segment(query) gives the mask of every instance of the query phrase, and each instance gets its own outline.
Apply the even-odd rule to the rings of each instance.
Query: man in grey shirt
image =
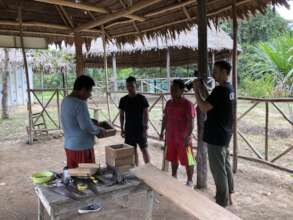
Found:
[[[105,130],[92,122],[88,109],[87,103],[87,99],[91,96],[92,88],[95,84],[93,79],[91,77],[84,75],[77,77],[74,84],[74,88],[72,92],[69,96],[65,97],[61,105],[61,120],[64,133],[64,146],[66,154],[68,168],[77,168],[79,163],[95,163],[95,154],[94,152],[95,136],[99,137],[103,137],[105,134]],[[95,204],[89,206],[79,210],[80,213],[86,213],[99,210],[102,208]]]

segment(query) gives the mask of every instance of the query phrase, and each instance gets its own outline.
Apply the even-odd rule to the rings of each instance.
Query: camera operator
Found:
[[[232,205],[231,195],[234,190],[232,173],[229,158],[229,152],[228,148],[232,133],[233,116],[232,112],[232,108],[234,100],[234,92],[231,83],[228,82],[229,75],[231,70],[231,65],[225,61],[219,61],[214,64],[213,77],[218,84],[205,101],[202,97],[202,89],[204,87],[202,80],[197,79],[193,81],[193,86],[198,106],[202,112],[207,113],[207,118],[205,122],[203,139],[208,145],[208,154],[210,167],[216,186],[216,202],[225,208],[228,204],[228,200]]]

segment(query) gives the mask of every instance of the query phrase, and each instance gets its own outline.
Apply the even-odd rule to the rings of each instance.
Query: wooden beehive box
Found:
[[[105,135],[105,137],[115,136],[116,134],[116,130],[111,124],[106,121],[101,121],[103,122],[99,122],[98,125],[106,130]]]
[[[128,170],[134,166],[134,147],[126,144],[120,144],[118,145],[114,145],[108,146],[105,148],[106,158],[106,163],[108,166],[118,168],[119,171],[124,172],[128,171]]]

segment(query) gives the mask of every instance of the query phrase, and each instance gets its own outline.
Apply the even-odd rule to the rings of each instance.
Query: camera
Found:
[[[189,80],[185,82],[185,89],[186,91],[190,91],[193,87],[193,80]],[[198,79],[199,78],[199,74],[197,70],[196,71],[195,69],[194,74],[195,79]]]

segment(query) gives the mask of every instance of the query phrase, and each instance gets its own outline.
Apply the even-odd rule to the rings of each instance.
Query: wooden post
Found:
[[[265,118],[265,159],[267,162],[268,158],[268,134],[269,118],[269,102],[265,102],[265,111],[266,109]]]
[[[208,72],[208,61],[207,38],[207,27],[206,4],[206,0],[197,0],[198,5],[197,10],[198,37],[198,68],[199,74],[202,79],[206,81]],[[205,113],[201,112],[199,108],[197,108],[197,115],[198,139],[197,146],[198,144],[197,159],[197,188],[207,188],[207,147],[203,140],[204,123]]]
[[[232,82],[234,90],[234,99],[235,99],[233,103],[233,172],[235,173],[237,172],[238,162],[238,148],[237,127],[237,44],[238,24],[237,19],[237,15],[236,0],[233,0],[232,4],[233,22],[233,44],[232,65]]]
[[[114,87],[114,91],[116,92],[118,91],[117,80],[117,66],[116,57],[115,53],[112,53],[112,65],[113,77]]]
[[[170,50],[171,49],[167,48],[166,57],[166,66],[167,80],[167,84],[168,86],[167,91],[170,92],[171,81],[170,78],[171,73],[170,72]]]
[[[25,73],[26,76],[27,92],[28,99],[27,104],[27,109],[29,114],[29,118],[28,135],[28,142],[29,144],[33,144],[33,140],[32,125],[33,127],[32,118],[32,107],[30,91],[30,83],[28,67],[26,56],[26,52],[24,46],[23,34],[22,15],[22,10],[20,6],[18,9],[18,14],[20,26],[20,40],[22,51],[23,56]]]
[[[111,123],[111,118],[109,102],[109,96],[108,79],[108,65],[107,60],[106,43],[106,38],[105,33],[104,31],[102,36],[103,46],[103,55],[104,63],[105,77],[106,85],[105,83],[106,89],[106,98],[107,104],[108,118]]]
[[[76,62],[76,75],[77,77],[83,75],[84,73],[84,66],[82,50],[82,40],[80,36],[79,35],[75,35],[74,39],[75,43]]]

